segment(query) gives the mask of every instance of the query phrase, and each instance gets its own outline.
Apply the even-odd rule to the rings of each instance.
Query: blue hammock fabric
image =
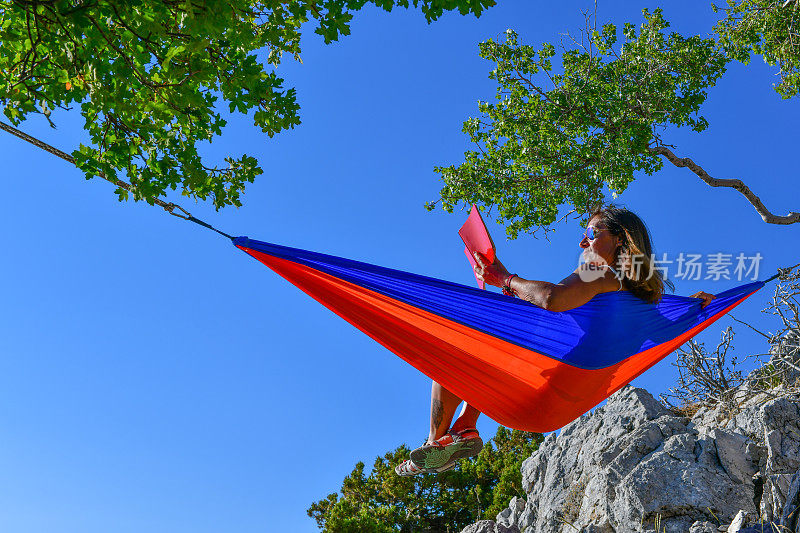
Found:
[[[561,312],[548,311],[519,299],[455,283],[329,255],[238,237],[233,244],[268,266],[436,381],[502,424],[530,431],[548,431],[559,428],[612,394],[765,285],[760,281],[749,283],[719,293],[704,309],[699,298],[665,295],[658,305],[648,304],[626,291],[601,293],[579,308]]]

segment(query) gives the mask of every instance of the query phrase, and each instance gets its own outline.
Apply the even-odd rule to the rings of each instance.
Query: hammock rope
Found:
[[[779,277],[787,275],[794,269],[800,266],[800,263],[793,266],[784,268],[778,268],[777,273],[765,280],[764,281],[765,284]]]
[[[180,206],[176,204],[169,204],[173,207],[169,210],[167,210],[168,213],[184,220],[190,221],[209,229],[233,241],[235,238],[205,222],[191,215],[190,213]],[[176,213],[171,209],[177,209],[183,213],[183,214]]]

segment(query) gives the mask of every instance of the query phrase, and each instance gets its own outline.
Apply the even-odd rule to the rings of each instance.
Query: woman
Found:
[[[504,293],[516,296],[547,310],[564,311],[581,306],[600,293],[625,290],[649,303],[658,303],[664,293],[665,284],[674,290],[672,283],[663,279],[661,272],[652,265],[653,251],[649,231],[639,217],[625,208],[610,205],[596,210],[592,215],[579,245],[583,250],[584,262],[574,272],[557,284],[543,281],[528,280],[509,272],[498,259],[489,265],[484,257],[476,253],[475,275],[487,284],[503,288]],[[481,412],[465,402],[458,419],[451,426],[450,422],[462,400],[434,381],[431,396],[430,431],[426,444],[411,452],[410,458],[396,467],[396,474],[403,476],[446,471],[454,467],[458,459],[477,455],[483,444],[475,425]],[[422,469],[429,454],[449,455],[447,462],[438,469]],[[699,292],[692,296],[702,298],[704,308],[715,296]]]

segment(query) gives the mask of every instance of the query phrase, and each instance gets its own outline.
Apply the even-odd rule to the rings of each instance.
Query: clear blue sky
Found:
[[[359,459],[367,462],[402,443],[419,444],[426,435],[430,381],[215,234],[140,203],[119,204],[106,181],[87,181],[69,165],[4,133],[0,139],[4,173],[4,259],[1,264],[5,303],[0,320],[0,472],[0,530],[16,532],[104,533],[316,531],[305,509],[334,490]],[[450,14],[429,26],[418,11],[386,13],[370,8],[356,14],[351,36],[327,47],[311,32],[304,39],[303,65],[288,59],[279,72],[298,92],[304,124],[270,141],[242,119],[232,120],[222,139],[207,148],[210,158],[244,152],[258,157],[266,171],[244,196],[244,207],[217,213],[203,205],[186,205],[193,213],[230,233],[344,256],[470,284],[474,282],[456,232],[465,214],[426,213],[423,202],[436,199],[440,185],[433,166],[458,162],[468,145],[460,124],[475,113],[477,99],[492,99],[491,65],[478,57],[477,43],[513,27],[524,41],[537,45],[583,25],[580,10],[592,7],[592,1],[538,2],[502,0],[479,19]],[[776,214],[800,209],[797,181],[798,100],[782,101],[771,89],[775,72],[757,59],[752,69],[734,65],[711,94],[704,111],[712,126],[702,136],[685,131],[667,131],[663,138],[719,177],[741,177]],[[688,171],[666,166],[662,173],[638,180],[618,199],[647,221],[659,252],[763,254],[762,280],[782,266],[800,262],[800,226],[767,226],[735,190],[709,188]],[[560,225],[551,242],[526,238],[504,243],[501,229],[492,227],[503,263],[526,278],[558,281],[572,271],[578,258],[579,226],[575,222]],[[665,15],[683,33],[706,32],[714,19],[708,2],[664,1]],[[82,140],[76,115],[60,114],[58,131],[32,119],[23,129],[69,151]],[[641,22],[640,8],[658,6],[651,2],[599,2],[599,20]],[[665,391],[676,379],[671,356],[634,382],[656,394]],[[737,317],[770,328],[760,311],[771,296],[771,286],[734,311]],[[734,281],[678,282],[676,293],[719,292],[738,284]],[[735,345],[740,356],[764,349],[761,340],[740,326]],[[714,346],[728,318],[698,338]],[[490,437],[497,426],[483,419],[481,431]]]

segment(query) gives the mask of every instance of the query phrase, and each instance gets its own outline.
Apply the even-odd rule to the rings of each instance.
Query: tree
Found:
[[[749,63],[752,53],[760,55],[767,64],[779,67],[780,83],[774,88],[783,98],[788,99],[800,93],[800,3],[796,0],[750,0],[738,1],[728,0],[728,7],[722,10],[726,16],[715,27],[720,42],[730,57],[745,64]],[[715,11],[721,10],[715,6]]]
[[[16,127],[31,114],[43,115],[53,126],[53,110],[79,106],[91,141],[68,156],[88,178],[99,175],[117,184],[119,199],[145,200],[152,204],[171,189],[198,200],[210,198],[217,209],[230,205],[240,205],[240,193],[262,170],[253,156],[226,157],[224,165],[208,166],[199,155],[198,145],[220,135],[225,124],[218,106],[225,105],[229,111],[252,115],[253,123],[270,137],[301,122],[294,88],[287,88],[275,71],[285,53],[300,61],[301,25],[314,18],[317,32],[327,44],[348,33],[353,13],[369,2],[390,12],[394,7],[419,6],[429,23],[448,9],[478,15],[495,0],[0,0],[0,103],[6,116]],[[123,171],[130,183],[125,183],[116,176]],[[4,130],[16,133],[16,128],[0,123]]]
[[[480,55],[496,64],[489,77],[498,83],[496,103],[479,102],[481,116],[465,121],[463,129],[477,149],[465,152],[464,163],[434,168],[444,181],[439,200],[426,205],[431,210],[438,201],[450,213],[459,202],[496,208],[497,218],[512,239],[522,232],[550,231],[562,205],[572,207],[566,215],[585,215],[605,198],[604,186],[616,197],[623,192],[640,171],[650,175],[662,169],[665,160],[679,167],[686,167],[711,186],[733,187],[744,195],[767,223],[786,224],[800,222],[800,212],[781,216],[771,213],[756,195],[739,179],[716,179],[691,159],[677,156],[662,135],[668,127],[686,127],[701,133],[709,123],[699,112],[709,90],[725,72],[731,60],[747,61],[751,50],[780,65],[784,80],[778,90],[785,98],[796,95],[800,54],[796,37],[800,20],[800,2],[788,2],[779,7],[775,0],[731,0],[726,19],[718,23],[719,37],[683,36],[675,32],[666,33],[669,26],[660,9],[643,11],[645,21],[638,27],[628,22],[620,29],[610,22],[598,30],[595,18],[588,14],[581,39],[568,35],[558,44],[561,51],[560,69],[553,65],[557,46],[546,42],[539,48],[519,43],[517,33],[508,29],[504,44],[491,39],[480,44]],[[778,28],[785,23],[791,24],[786,32]]]
[[[399,477],[394,472],[394,467],[408,457],[409,449],[404,445],[376,459],[369,475],[365,475],[365,465],[361,461],[344,480],[340,491],[312,504],[308,511],[309,516],[315,519],[320,529],[329,533],[456,532],[477,520],[494,517],[507,506],[510,498],[525,495],[522,488],[521,469],[522,461],[535,451],[542,440],[542,435],[499,427],[494,438],[487,442],[480,454],[474,459],[461,461],[455,469],[442,474]]]

